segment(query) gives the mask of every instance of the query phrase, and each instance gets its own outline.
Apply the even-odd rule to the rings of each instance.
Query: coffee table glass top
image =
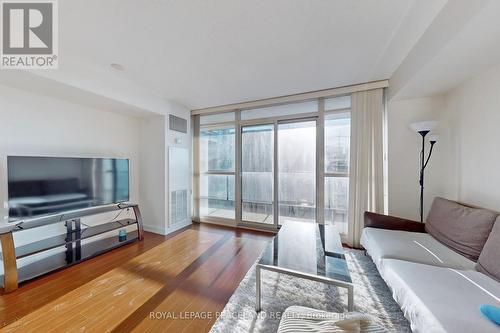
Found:
[[[352,282],[339,235],[333,226],[308,222],[288,221],[282,226],[279,232],[268,246],[259,262],[260,266],[271,266],[285,270],[308,274],[329,279],[348,283]]]

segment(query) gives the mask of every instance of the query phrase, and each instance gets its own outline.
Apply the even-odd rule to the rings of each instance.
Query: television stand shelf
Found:
[[[66,212],[62,214],[47,216],[14,222],[9,225],[0,227],[0,237],[4,266],[3,285],[6,292],[18,289],[18,283],[55,270],[67,267],[120,246],[143,239],[143,228],[141,214],[137,204],[116,204],[107,206],[88,208]],[[66,234],[58,235],[16,247],[14,242],[13,233],[57,223],[64,223],[66,230]],[[82,228],[81,218],[88,216],[115,211],[120,211],[133,209],[134,218],[125,218],[118,220],[114,219],[103,223]],[[126,240],[120,240],[116,237],[103,238],[91,241],[92,237],[98,236],[113,231],[135,225],[138,229],[127,233]],[[17,261],[44,252],[50,253],[41,259],[18,268]],[[65,251],[57,251],[58,248]]]

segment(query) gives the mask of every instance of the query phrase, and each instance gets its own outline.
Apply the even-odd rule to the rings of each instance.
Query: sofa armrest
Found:
[[[364,228],[369,227],[385,229],[407,231],[416,232],[420,232],[425,233],[425,224],[419,222],[392,216],[379,214],[371,212],[364,212]]]

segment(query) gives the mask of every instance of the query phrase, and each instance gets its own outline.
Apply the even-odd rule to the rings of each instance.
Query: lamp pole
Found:
[[[431,131],[429,130],[423,130],[418,132],[422,137],[422,146],[420,156],[420,175],[419,179],[420,191],[420,222],[423,223],[424,207],[424,180],[425,168],[426,168],[432,153],[434,145],[437,141],[435,138],[431,138],[430,142],[431,146],[430,148],[429,155],[425,159],[425,139],[426,135]]]

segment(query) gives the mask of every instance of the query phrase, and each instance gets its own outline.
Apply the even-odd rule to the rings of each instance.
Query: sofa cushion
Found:
[[[434,200],[428,215],[426,226],[426,231],[439,241],[459,253],[476,262],[492,228],[494,222],[498,215],[498,213],[484,209],[467,207],[458,203],[437,197]]]
[[[448,267],[473,270],[475,266],[474,262],[448,248],[426,233],[411,232],[373,228],[364,228],[362,233],[361,242],[363,246],[371,256],[378,268],[382,271],[381,260],[385,258],[399,259],[404,260],[438,266]]]
[[[405,316],[409,320],[413,332],[498,332],[498,326],[482,315],[480,311],[480,304],[498,304],[500,300],[500,284],[486,275],[476,271],[464,271],[390,259],[383,259],[385,268],[382,276],[393,292],[393,297],[400,306]]]
[[[500,217],[498,217],[494,225],[486,242],[480,255],[477,263],[476,268],[479,271],[489,275],[494,278],[500,283]]]

